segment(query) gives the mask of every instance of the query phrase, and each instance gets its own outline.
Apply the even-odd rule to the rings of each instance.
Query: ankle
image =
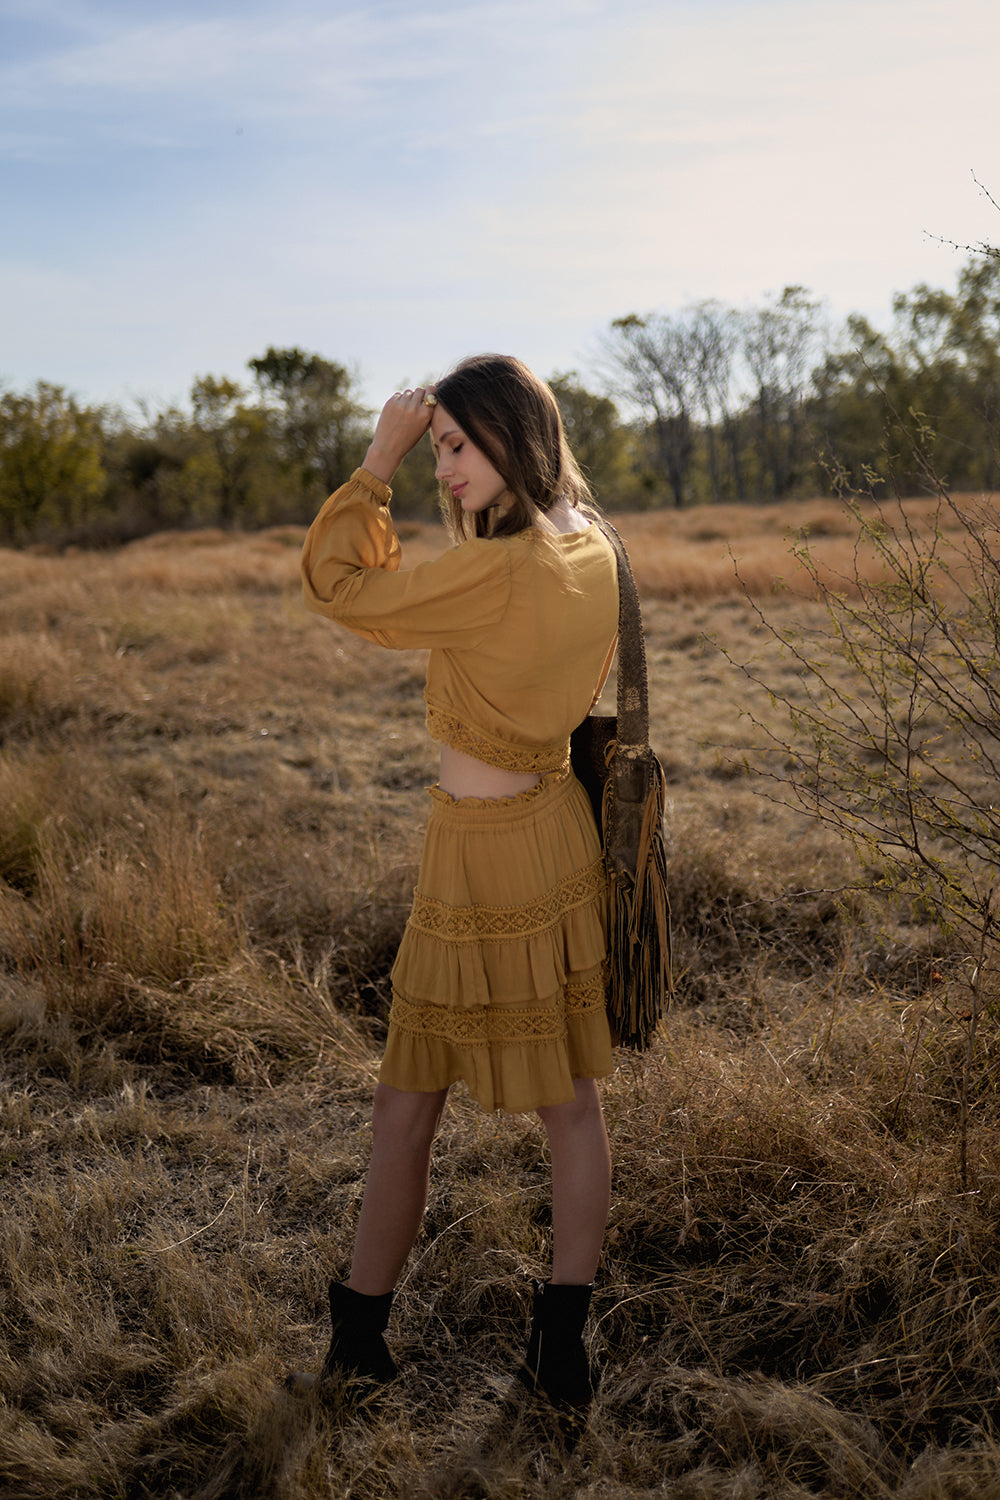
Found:
[[[370,1298],[374,1298],[394,1295],[395,1283],[390,1281],[387,1285],[384,1280],[368,1277],[362,1272],[356,1274],[352,1271],[346,1280],[339,1284],[356,1295]]]

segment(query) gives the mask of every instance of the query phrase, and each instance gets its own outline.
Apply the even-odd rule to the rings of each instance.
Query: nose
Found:
[[[446,475],[450,472],[450,463],[447,455],[442,452],[438,459],[435,471],[435,479],[439,481],[445,479]]]

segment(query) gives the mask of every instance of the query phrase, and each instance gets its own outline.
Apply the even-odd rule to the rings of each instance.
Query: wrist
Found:
[[[389,486],[404,455],[387,448],[383,445],[373,442],[368,449],[361,467]]]

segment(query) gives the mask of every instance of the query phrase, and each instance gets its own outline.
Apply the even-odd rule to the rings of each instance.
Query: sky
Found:
[[[888,328],[892,295],[922,282],[951,290],[970,246],[1000,240],[1000,128],[1000,4],[992,0],[335,0],[0,0],[0,385],[20,391],[46,379],[86,402],[153,408],[186,401],[193,379],[208,373],[250,382],[247,361],[272,346],[297,346],[349,366],[373,407],[398,387],[432,378],[467,353],[490,349],[520,355],[541,375],[572,371],[599,389],[600,341],[614,317],[676,311],[705,298],[750,307],[798,283],[821,299],[834,328],[855,311]]]

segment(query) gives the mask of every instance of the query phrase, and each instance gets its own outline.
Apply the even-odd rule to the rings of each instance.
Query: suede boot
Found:
[[[389,1384],[399,1373],[383,1337],[389,1318],[394,1292],[373,1296],[358,1293],[343,1283],[331,1282],[329,1289],[332,1336],[319,1376],[295,1371],[286,1380],[287,1388],[302,1395],[315,1388],[318,1382],[339,1375],[360,1377],[377,1384]]]
[[[517,1377],[533,1392],[546,1398],[557,1409],[584,1412],[594,1398],[595,1386],[582,1336],[590,1305],[593,1284],[571,1285],[535,1282],[534,1287],[532,1321],[527,1351]]]

